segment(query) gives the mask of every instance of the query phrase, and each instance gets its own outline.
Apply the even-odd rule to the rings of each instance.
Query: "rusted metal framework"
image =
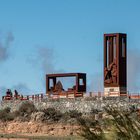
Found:
[[[115,33],[111,34],[104,34],[104,90],[105,94],[109,93],[109,91],[112,95],[117,93],[120,95],[126,94],[127,88],[127,53],[127,35],[122,33]]]
[[[83,93],[86,92],[86,74],[84,73],[63,73],[59,74],[50,74],[46,75],[46,94],[49,98],[53,93],[53,96],[70,97],[79,97],[83,96]],[[63,77],[75,77],[75,85],[74,83],[73,87],[68,88],[66,91],[63,88],[63,86],[61,82],[56,79],[61,78]]]

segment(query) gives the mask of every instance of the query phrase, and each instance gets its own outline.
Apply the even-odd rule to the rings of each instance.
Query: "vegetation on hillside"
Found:
[[[17,111],[12,112],[9,107],[2,110],[0,110],[0,120],[4,122],[9,121],[15,120],[22,121],[29,121],[31,120],[43,122],[47,122],[56,123],[56,122],[61,123],[65,123],[69,122],[72,125],[79,124],[81,127],[82,132],[78,134],[82,136],[82,137],[88,140],[139,140],[140,138],[140,117],[138,114],[136,109],[132,107],[130,110],[123,110],[119,108],[115,107],[108,106],[104,108],[104,112],[99,112],[98,110],[92,110],[91,114],[87,115],[85,115],[81,113],[76,110],[69,111],[65,113],[63,113],[59,111],[54,108],[48,108],[41,110],[37,110],[33,103],[31,102],[23,102]],[[103,118],[102,116],[101,118],[102,114],[103,113]]]

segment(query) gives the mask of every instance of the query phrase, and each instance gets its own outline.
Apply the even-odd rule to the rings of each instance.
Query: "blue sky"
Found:
[[[45,73],[58,72],[87,72],[88,88],[93,91],[102,90],[103,86],[103,34],[105,33],[120,32],[127,33],[128,37],[128,51],[129,63],[128,61],[129,73],[128,77],[129,85],[129,90],[134,91],[135,89],[140,90],[139,82],[140,77],[139,72],[140,67],[139,60],[140,48],[139,50],[140,38],[139,34],[140,32],[140,0],[72,0],[11,0],[0,0],[0,42],[1,46],[6,48],[6,40],[10,35],[14,39],[9,41],[9,45],[6,51],[7,55],[4,59],[0,60],[0,88],[2,93],[7,88],[18,88],[21,92],[32,93],[36,93],[45,92]]]

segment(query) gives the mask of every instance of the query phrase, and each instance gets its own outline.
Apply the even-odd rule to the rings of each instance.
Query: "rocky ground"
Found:
[[[26,134],[31,135],[39,135],[43,136],[41,135],[48,136],[69,136],[78,135],[80,132],[80,126],[76,125],[72,125],[58,124],[59,123],[54,124],[50,124],[34,122],[20,122],[13,121],[9,122],[0,122],[0,133],[3,134],[3,133],[10,134],[17,134],[28,135]]]

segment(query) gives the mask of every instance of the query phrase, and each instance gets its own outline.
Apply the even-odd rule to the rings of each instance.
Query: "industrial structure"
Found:
[[[71,98],[78,97],[82,97],[84,92],[86,92],[86,74],[84,73],[64,73],[60,74],[50,74],[46,75],[46,93],[48,97],[52,97],[51,96],[55,98],[55,97],[66,98],[66,97]],[[70,87],[66,90],[64,90],[63,86],[61,82],[61,81],[56,80],[61,77],[75,77],[75,84],[71,87]]]
[[[104,94],[107,95],[109,94],[109,96],[119,96],[126,95],[127,93],[127,52],[127,35],[125,34],[119,33],[115,33],[113,34],[104,34]]]

